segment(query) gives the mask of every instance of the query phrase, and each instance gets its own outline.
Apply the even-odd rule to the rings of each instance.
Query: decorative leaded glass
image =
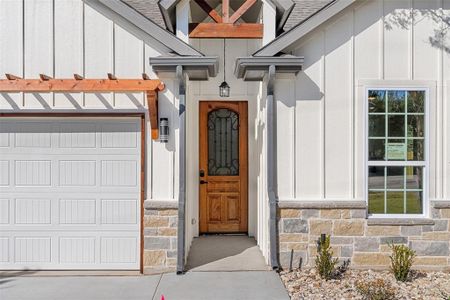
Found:
[[[227,109],[219,109],[209,112],[208,117],[208,176],[232,176],[239,175],[239,115],[234,111]]]

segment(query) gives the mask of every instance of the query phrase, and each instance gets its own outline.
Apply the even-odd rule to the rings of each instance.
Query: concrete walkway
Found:
[[[162,295],[168,300],[209,300],[213,299],[218,300],[251,299],[266,300],[288,300],[289,298],[279,277],[274,271],[242,271],[240,272],[189,272],[184,275],[169,274],[148,276],[65,276],[53,277],[49,276],[13,277],[0,277],[0,300],[7,300],[111,300],[160,300]]]
[[[254,238],[246,236],[224,235],[211,235],[207,236],[202,236],[195,238],[192,243],[187,261],[187,269],[190,271],[266,271],[270,269],[266,264],[263,256]]]

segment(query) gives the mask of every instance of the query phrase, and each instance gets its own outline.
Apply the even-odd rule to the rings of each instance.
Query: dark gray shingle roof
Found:
[[[303,21],[316,12],[331,2],[333,0],[294,0],[295,4],[294,8],[284,26],[284,30],[287,31],[288,30],[297,24]],[[161,27],[166,28],[160,10],[158,6],[158,0],[121,0],[130,6],[143,15],[147,18],[151,20]]]
[[[120,0],[123,2],[127,4],[143,15],[147,18],[151,20],[155,23],[161,27],[166,28],[162,15],[158,6],[158,1],[160,0]]]
[[[286,31],[299,23],[303,22],[305,20],[310,16],[315,13],[319,10],[333,1],[334,0],[292,0],[296,3],[290,15],[283,28]]]

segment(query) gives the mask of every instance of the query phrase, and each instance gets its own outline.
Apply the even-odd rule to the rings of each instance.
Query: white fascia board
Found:
[[[184,56],[203,56],[203,54],[184,42],[168,31],[162,28],[133,9],[126,4],[119,0],[85,0],[86,2],[95,3],[95,2],[100,3],[124,18],[134,25],[153,37],[177,54]]]
[[[307,34],[334,16],[355,2],[357,0],[336,0],[336,1],[327,6],[303,22],[295,26],[288,31],[284,33],[267,45],[254,53],[253,56],[258,57],[269,57],[275,55],[299,40]]]

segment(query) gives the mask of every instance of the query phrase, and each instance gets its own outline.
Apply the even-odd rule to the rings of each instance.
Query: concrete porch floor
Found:
[[[266,271],[270,269],[265,262],[263,255],[258,247],[254,238],[246,236],[232,235],[210,235],[198,237],[194,239],[190,249],[187,261],[187,271]]]

